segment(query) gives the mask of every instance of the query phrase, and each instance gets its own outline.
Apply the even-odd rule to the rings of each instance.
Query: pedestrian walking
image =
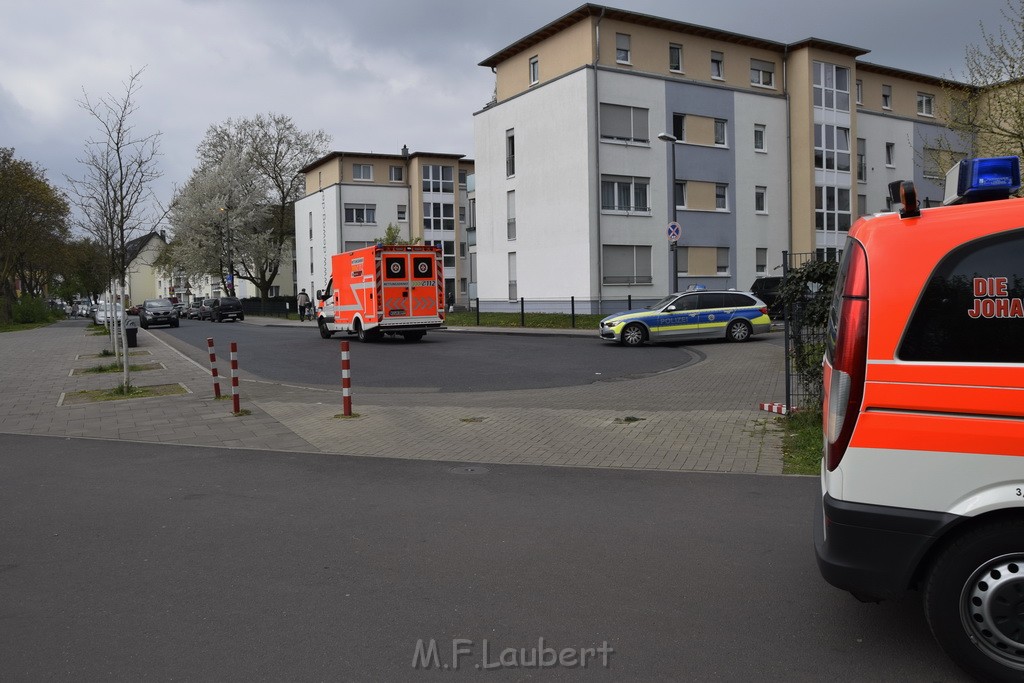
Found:
[[[309,312],[310,298],[306,292],[307,291],[303,288],[296,298],[300,321],[304,321],[308,311],[309,314],[309,319],[312,320],[311,310]]]

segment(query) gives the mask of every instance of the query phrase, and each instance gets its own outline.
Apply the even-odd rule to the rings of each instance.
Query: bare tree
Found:
[[[80,179],[67,178],[75,204],[79,210],[81,227],[96,238],[106,248],[109,258],[109,272],[114,298],[124,295],[128,265],[127,242],[153,224],[152,208],[153,204],[152,185],[161,175],[158,165],[160,133],[138,134],[133,124],[143,69],[131,71],[121,95],[109,94],[94,101],[84,90],[79,105],[98,125],[99,135],[86,140],[84,155],[77,160],[84,166],[84,176]],[[124,325],[118,325],[116,310],[112,323],[115,351],[118,345],[117,332],[119,331],[121,349],[127,345]],[[123,360],[123,391],[130,390],[130,367],[126,354]],[[117,310],[123,309],[123,302],[117,304]]]
[[[965,69],[963,75],[945,86],[946,104],[943,113],[950,130],[969,139],[973,146],[972,153],[979,156],[1015,155],[1024,156],[1024,0],[1006,0],[1006,8],[1001,11],[1003,21],[992,31],[981,25],[982,40],[980,45],[968,45],[965,51]]]

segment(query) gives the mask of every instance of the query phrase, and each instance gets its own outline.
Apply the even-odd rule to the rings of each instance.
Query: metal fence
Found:
[[[249,298],[241,300],[243,312],[248,315],[264,316],[285,318],[289,314],[296,314],[295,304],[293,299],[280,298],[269,299],[265,302],[258,298]]]
[[[481,313],[512,313],[520,315],[521,326],[525,326],[525,315],[531,313],[561,314],[569,315],[572,320],[572,326],[576,328],[576,317],[582,315],[607,315],[636,308],[641,308],[660,301],[662,297],[634,297],[628,296],[618,298],[594,299],[573,297],[563,298],[529,299],[522,297],[515,299],[469,299],[469,311],[477,313],[477,323]]]
[[[825,347],[827,329],[806,319],[806,310],[818,296],[831,296],[831,290],[808,291],[802,299],[784,306],[784,333],[786,345],[785,362],[785,379],[786,405],[790,411],[820,409],[823,394],[821,362]],[[793,270],[813,261],[817,261],[827,257],[820,253],[790,253],[783,250],[783,278]],[[835,257],[840,254],[828,254]]]

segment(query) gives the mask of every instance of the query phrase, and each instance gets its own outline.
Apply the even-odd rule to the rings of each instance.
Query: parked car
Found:
[[[769,308],[769,313],[772,318],[779,318],[783,316],[782,303],[779,299],[781,286],[783,278],[780,276],[764,276],[756,278],[750,288],[750,292],[767,304]]]
[[[225,320],[235,320],[240,321],[244,320],[244,314],[240,300],[235,297],[221,297],[218,299],[213,299],[211,314],[211,320],[215,322],[221,322]]]
[[[154,325],[167,325],[171,327],[179,327],[179,317],[177,312],[174,308],[174,304],[169,299],[146,299],[139,308],[140,326],[144,329]]]
[[[202,299],[194,299],[185,310],[185,317],[188,319],[200,319],[200,311],[203,301]]]
[[[200,305],[198,317],[201,320],[212,320],[212,314],[214,306],[218,299],[210,298],[204,298]]]
[[[746,341],[752,336],[770,331],[771,321],[766,304],[750,292],[698,290],[670,295],[653,305],[642,309],[617,313],[603,319],[599,325],[601,339],[619,342],[628,346],[638,346],[645,342],[680,341],[711,338],[722,338],[736,342]]]

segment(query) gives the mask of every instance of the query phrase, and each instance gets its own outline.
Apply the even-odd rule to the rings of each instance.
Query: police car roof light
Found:
[[[1014,156],[966,159],[959,162],[946,173],[946,192],[943,204],[948,205],[1007,198],[1021,187],[1019,157]]]

